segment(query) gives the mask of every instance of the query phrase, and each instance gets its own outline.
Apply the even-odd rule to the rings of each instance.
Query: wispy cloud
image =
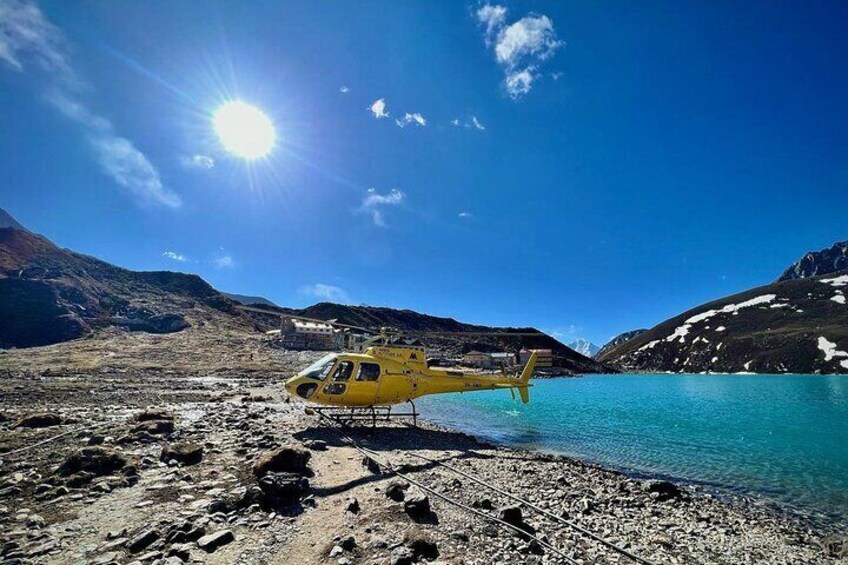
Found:
[[[374,188],[370,188],[367,192],[359,211],[368,213],[371,217],[375,225],[381,227],[387,227],[383,213],[383,209],[388,206],[397,206],[404,202],[405,198],[405,194],[401,191],[397,189],[393,189],[387,193],[383,194],[378,193]]]
[[[220,247],[218,256],[213,261],[216,268],[221,269],[230,269],[234,267],[235,263],[232,256],[225,251],[224,247]]]
[[[162,256],[175,261],[182,262],[186,262],[188,258],[184,255],[173,251],[165,251]]]
[[[342,288],[337,286],[320,283],[302,286],[297,290],[300,294],[324,301],[343,303],[349,303],[350,299],[348,293]]]
[[[17,72],[26,72],[30,62],[41,71],[47,84],[44,95],[49,104],[62,115],[80,126],[93,151],[101,170],[140,201],[174,207],[182,205],[179,196],[164,186],[157,170],[142,152],[127,138],[119,136],[109,120],[91,110],[82,100],[80,93],[86,88],[69,63],[65,41],[61,32],[47,20],[35,3],[17,0],[0,0],[0,59]]]
[[[552,56],[565,43],[558,39],[551,20],[548,16],[530,14],[506,26],[506,10],[504,6],[487,4],[476,11],[477,19],[484,28],[484,38],[486,45],[493,48],[496,60],[505,72],[504,84],[507,92],[512,98],[517,99],[531,91],[534,81],[538,78],[540,65]]]
[[[371,111],[376,119],[386,118],[389,117],[385,100],[381,98],[377,100],[368,107],[369,111]]]
[[[215,161],[213,157],[202,154],[197,154],[183,157],[181,161],[182,165],[187,168],[210,169],[215,167]]]
[[[419,127],[426,126],[426,120],[421,113],[406,113],[403,117],[395,120],[397,125],[402,128],[410,124],[414,124]]]
[[[471,116],[470,120],[466,121],[462,121],[458,118],[454,119],[450,122],[453,126],[459,127],[461,126],[465,128],[474,128],[478,130],[482,131],[486,130],[486,126],[482,124],[476,116]]]
[[[345,94],[349,92],[349,87],[342,85],[339,89],[340,93]]]
[[[485,38],[488,45],[496,35],[496,31],[502,27],[506,17],[507,10],[504,6],[487,4],[481,7],[477,12],[478,20],[485,25]]]
[[[473,215],[469,212],[465,211],[461,211],[458,215],[459,218],[471,218],[472,216]]]
[[[215,264],[217,268],[222,269],[228,269],[234,267],[234,262],[232,257],[228,255],[224,255],[215,259]]]

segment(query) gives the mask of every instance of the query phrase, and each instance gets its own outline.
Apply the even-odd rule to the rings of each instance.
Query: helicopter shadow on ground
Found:
[[[322,440],[329,446],[339,447],[349,445],[342,435],[347,435],[360,445],[373,451],[416,450],[445,450],[469,452],[469,456],[481,456],[470,451],[490,446],[466,434],[408,426],[391,426],[381,427],[359,426],[349,426],[341,429],[329,426],[313,426],[292,435],[299,441]]]

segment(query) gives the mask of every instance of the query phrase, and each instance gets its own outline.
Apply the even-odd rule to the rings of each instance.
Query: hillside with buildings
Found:
[[[415,340],[426,345],[431,358],[442,358],[488,368],[510,365],[509,359],[517,359],[522,350],[542,350],[546,360],[539,364],[540,369],[559,374],[611,372],[615,370],[573,350],[552,337],[534,328],[494,327],[464,323],[451,318],[431,316],[410,310],[381,307],[344,305],[324,302],[302,309],[264,307],[265,312],[247,311],[254,321],[268,330],[281,329],[281,342],[295,348],[304,348],[307,341],[325,349],[335,349],[344,346],[354,349],[359,336],[376,336],[384,329],[401,334],[401,339],[408,341]]]

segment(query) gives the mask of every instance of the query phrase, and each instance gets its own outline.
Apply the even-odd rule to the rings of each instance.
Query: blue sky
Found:
[[[846,4],[621,2],[598,3],[326,2],[27,2],[0,0],[0,204],[27,226],[64,246],[129,268],[195,271],[221,290],[266,296],[283,305],[300,306],[324,299],[408,308],[476,323],[537,326],[566,339],[582,336],[600,344],[621,331],[649,326],[700,303],[771,281],[798,255],[848,237],[848,158],[848,45]],[[248,162],[225,151],[210,122],[216,109],[234,98],[256,105],[273,121],[278,140],[267,158]]]

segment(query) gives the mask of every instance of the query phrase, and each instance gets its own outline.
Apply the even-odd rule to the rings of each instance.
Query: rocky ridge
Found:
[[[813,252],[809,252],[784,271],[777,281],[795,280],[848,271],[848,240],[836,243],[829,248]]]

